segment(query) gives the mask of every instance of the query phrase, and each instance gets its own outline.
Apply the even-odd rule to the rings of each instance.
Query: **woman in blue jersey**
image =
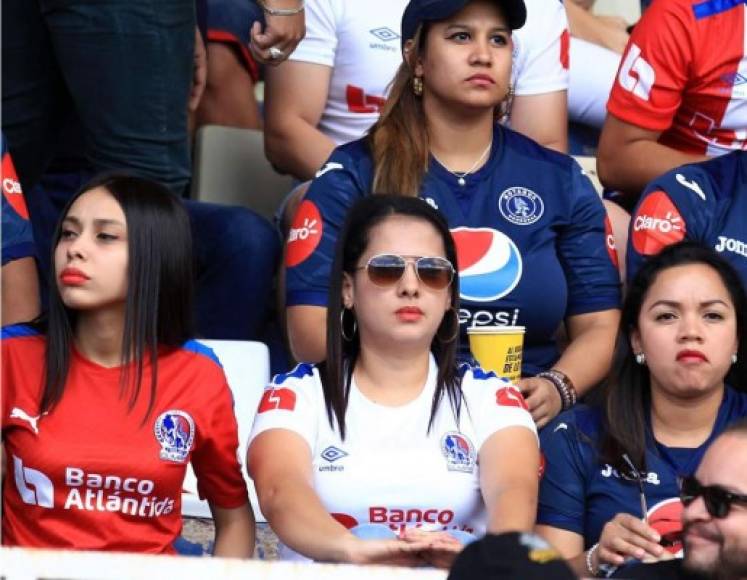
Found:
[[[579,575],[596,574],[631,559],[648,560],[682,554],[678,477],[693,475],[709,443],[732,421],[747,415],[747,346],[747,299],[737,272],[713,251],[692,241],[669,246],[642,266],[629,287],[623,311],[613,367],[598,404],[589,407],[582,405],[562,414],[544,430],[540,439],[546,463],[540,490],[537,531],[561,551]]]
[[[445,216],[456,242],[461,286],[459,317],[463,334],[470,325],[522,325],[526,327],[522,387],[537,424],[541,426],[603,378],[609,366],[618,317],[619,283],[604,209],[588,179],[571,158],[544,148],[495,122],[510,102],[511,31],[522,26],[527,15],[522,0],[449,0],[431,1],[412,0],[402,17],[403,60],[380,118],[366,138],[338,147],[318,174],[293,221],[286,248],[286,290],[288,329],[292,349],[298,360],[323,360],[329,271],[336,240],[347,210],[356,199],[370,194],[393,193],[424,198]],[[563,325],[571,341],[561,355],[555,340]],[[470,357],[464,340],[462,357]]]
[[[258,493],[261,509],[282,542],[281,558],[360,563],[449,566],[464,543],[489,531],[530,531],[534,523],[539,456],[535,425],[517,388],[476,367],[457,366],[458,298],[454,243],[443,217],[421,199],[403,196],[368,196],[354,205],[340,237],[332,270],[325,362],[319,365],[301,364],[289,373],[277,376],[262,397],[250,438],[247,464]]]
[[[93,179],[69,202],[56,229],[48,313],[36,322],[2,328],[2,441],[4,465],[2,540],[4,545],[47,548],[172,553],[182,528],[181,497],[187,463],[193,466],[201,494],[208,500],[216,524],[215,555],[247,557],[253,552],[253,518],[236,453],[238,442],[231,395],[221,366],[211,351],[192,339],[192,264],[190,222],[181,202],[164,187],[146,179],[114,173]]]

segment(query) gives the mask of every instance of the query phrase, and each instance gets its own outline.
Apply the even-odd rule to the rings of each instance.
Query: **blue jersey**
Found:
[[[598,542],[603,526],[618,513],[628,513],[638,517],[644,517],[638,481],[599,461],[598,450],[603,434],[601,410],[583,405],[578,405],[560,415],[541,431],[540,440],[546,467],[540,485],[537,523],[570,531],[584,536],[585,549]],[[727,387],[710,437],[700,447],[693,449],[668,448],[656,442],[652,437],[647,438],[646,471],[642,476],[648,522],[664,537],[679,539],[682,530],[680,518],[682,507],[679,497],[678,477],[693,474],[708,446],[729,424],[747,415],[747,395]],[[674,553],[680,553],[682,543],[678,541],[667,548]]]
[[[627,275],[631,279],[647,257],[657,253],[664,247],[685,239],[699,241],[719,252],[736,269],[747,287],[747,152],[739,151],[701,163],[683,166],[666,173],[649,184],[634,212],[630,227],[627,255]]]
[[[552,366],[560,355],[553,337],[566,316],[612,309],[619,307],[619,284],[614,247],[607,246],[611,235],[603,205],[590,182],[573,159],[542,147],[518,133],[496,126],[491,154],[483,168],[465,177],[466,185],[460,186],[456,176],[432,158],[419,195],[444,214],[456,243],[460,281],[460,320],[463,333],[469,325],[522,325],[526,327],[522,374],[533,375]],[[350,205],[371,191],[374,164],[364,138],[337,148],[312,184],[293,221],[287,244],[287,305],[327,305],[330,266],[333,262],[335,243]],[[469,356],[467,341],[462,336],[463,357]]]
[[[4,136],[0,134],[0,143],[2,151],[2,197],[2,262],[3,266],[11,261],[35,255],[35,249],[29,215],[23,194]]]

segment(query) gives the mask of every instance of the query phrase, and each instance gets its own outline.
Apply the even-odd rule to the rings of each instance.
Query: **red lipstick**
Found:
[[[403,307],[397,310],[396,314],[399,319],[406,322],[413,322],[419,320],[423,315],[422,310],[417,307],[411,306]]]
[[[80,270],[68,267],[68,268],[63,269],[59,276],[59,278],[64,285],[69,286],[80,286],[90,279],[87,275]]]
[[[708,359],[705,354],[697,350],[685,349],[677,353],[676,360],[679,361],[689,363],[704,362],[708,362]]]

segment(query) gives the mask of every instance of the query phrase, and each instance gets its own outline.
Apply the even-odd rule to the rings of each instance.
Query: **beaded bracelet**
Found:
[[[587,571],[595,578],[598,574],[598,569],[596,572],[593,567],[593,556],[596,551],[599,547],[599,543],[595,543],[587,552],[585,558]]]
[[[569,377],[564,373],[556,369],[551,369],[539,373],[535,376],[549,380],[555,387],[560,395],[562,406],[562,410],[565,410],[576,404],[577,399],[577,395],[575,387]]]
[[[289,9],[276,8],[272,8],[266,5],[266,0],[257,0],[258,3],[263,10],[265,12],[269,15],[274,16],[290,16],[298,14],[305,10],[305,0],[300,0],[300,3],[298,7]]]

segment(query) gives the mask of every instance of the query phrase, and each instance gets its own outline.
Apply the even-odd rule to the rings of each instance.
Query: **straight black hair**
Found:
[[[600,450],[602,461],[611,465],[623,473],[631,473],[630,467],[623,457],[627,456],[639,472],[645,472],[646,437],[649,429],[646,415],[650,401],[650,374],[647,366],[636,363],[630,342],[631,332],[637,328],[640,312],[647,293],[661,272],[673,267],[697,264],[708,266],[718,274],[728,293],[735,309],[738,341],[737,363],[733,365],[725,381],[739,390],[747,390],[747,299],[742,281],[732,266],[713,250],[694,241],[686,241],[667,247],[644,263],[630,284],[623,306],[612,367],[600,393],[604,412],[606,432],[602,440]]]
[[[360,351],[359,333],[353,333],[352,340],[344,340],[342,334],[343,314],[342,289],[344,273],[354,274],[360,258],[368,246],[372,229],[391,216],[405,216],[425,221],[431,225],[441,236],[445,250],[445,256],[456,270],[457,262],[455,245],[447,224],[441,214],[422,199],[407,196],[378,194],[365,197],[351,207],[337,244],[331,276],[327,314],[327,346],[326,361],[319,365],[329,421],[332,428],[336,419],[341,438],[345,439],[345,417],[354,367]],[[458,316],[459,290],[458,277],[455,273],[451,288],[451,310],[446,312],[431,345],[431,350],[439,368],[436,388],[432,402],[430,419],[426,430],[430,431],[436,411],[445,391],[448,395],[455,416],[458,421],[461,405],[461,381],[457,372],[458,333],[459,329]],[[350,329],[346,329],[346,335],[350,336]]]
[[[133,408],[140,394],[145,356],[149,358],[151,368],[150,397],[144,421],[153,409],[157,381],[157,362],[159,347],[176,348],[193,336],[193,287],[191,234],[189,218],[181,202],[163,186],[153,181],[123,173],[106,173],[92,179],[68,202],[57,225],[53,239],[52,260],[61,235],[62,223],[74,202],[83,194],[97,188],[103,188],[120,204],[126,219],[128,247],[127,292],[121,354],[121,397],[130,389],[128,408]],[[39,412],[51,410],[62,398],[69,370],[77,312],[63,304],[53,266],[49,282],[50,295],[47,315],[34,324],[47,335],[45,362],[45,383]],[[130,364],[135,366],[135,375],[131,377]]]

